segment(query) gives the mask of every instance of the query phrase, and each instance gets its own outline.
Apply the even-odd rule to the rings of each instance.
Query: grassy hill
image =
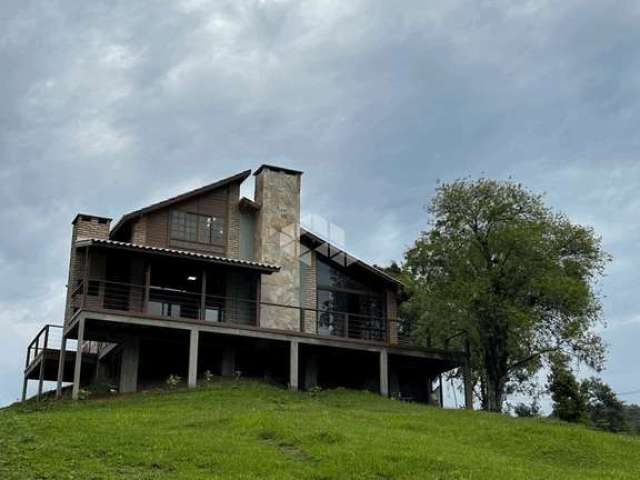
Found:
[[[217,381],[211,386],[196,390],[145,394],[79,402],[46,402],[42,405],[16,406],[0,411],[0,479],[238,479],[336,479],[341,478],[374,479],[636,479],[640,478],[640,439],[608,434],[546,420],[513,419],[494,414],[445,410],[387,400],[370,393],[346,391],[296,394],[254,382]]]

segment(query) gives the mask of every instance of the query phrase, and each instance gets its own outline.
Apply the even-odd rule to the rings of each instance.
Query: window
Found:
[[[203,215],[174,210],[171,217],[171,239],[208,244],[213,243],[224,243],[224,218]]]
[[[319,311],[318,332],[323,335],[346,336],[352,338],[383,340],[386,334],[386,305],[384,291],[362,278],[358,278],[343,269],[338,268],[319,258],[317,264],[317,307]]]

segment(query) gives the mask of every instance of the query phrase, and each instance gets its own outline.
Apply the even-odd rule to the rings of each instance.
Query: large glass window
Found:
[[[374,285],[369,285],[367,281],[356,277],[343,270],[333,266],[327,262],[319,259],[317,265],[317,298],[319,314],[318,333],[326,335],[342,336],[367,339],[384,340],[386,333],[386,308],[384,291]]]
[[[202,243],[224,243],[224,218],[185,212],[174,210],[171,217],[171,239]]]

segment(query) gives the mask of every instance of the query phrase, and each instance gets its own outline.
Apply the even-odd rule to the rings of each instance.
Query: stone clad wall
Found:
[[[281,268],[280,272],[262,276],[261,287],[261,301],[296,307],[297,308],[283,308],[262,305],[260,315],[260,323],[261,327],[291,330],[300,330],[300,268],[299,264],[300,248],[299,238],[300,206],[300,174],[280,171],[264,167],[256,176],[255,199],[261,206],[257,216],[255,236],[255,257],[264,262],[278,264]]]

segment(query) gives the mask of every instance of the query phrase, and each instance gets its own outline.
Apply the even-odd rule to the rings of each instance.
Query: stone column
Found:
[[[263,165],[256,172],[255,200],[261,207],[257,214],[257,221],[255,235],[255,248],[256,258],[263,262],[272,263],[281,266],[280,272],[262,276],[261,300],[265,302],[293,307],[289,308],[273,306],[265,306],[261,309],[260,320],[262,327],[290,330],[300,330],[300,311],[296,308],[300,306],[300,232],[299,228],[300,218],[300,196],[301,172],[270,166]]]

